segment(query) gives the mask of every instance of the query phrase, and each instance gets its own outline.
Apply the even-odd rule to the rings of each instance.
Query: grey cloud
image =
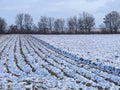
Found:
[[[5,17],[9,24],[14,23],[14,19],[16,14],[19,13],[23,12],[24,13],[29,13],[34,17],[34,21],[37,22],[40,16],[43,15],[57,17],[55,18],[60,17],[65,18],[71,16],[78,15],[80,12],[85,11],[90,13],[94,15],[96,19],[97,26],[102,22],[102,18],[103,18],[105,14],[113,10],[115,10],[119,11],[120,9],[119,4],[120,6],[120,0],[0,0],[0,10],[1,12],[0,17]]]
[[[88,2],[93,2],[98,0],[85,0]]]

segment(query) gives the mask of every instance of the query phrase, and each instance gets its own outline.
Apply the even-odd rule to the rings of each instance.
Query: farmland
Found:
[[[81,90],[79,89],[88,90],[109,89],[116,89],[116,90],[120,88],[120,70],[119,63],[120,65],[119,57],[119,53],[116,54],[115,51],[120,49],[115,45],[119,45],[119,38],[116,37],[118,36],[113,36],[111,40],[109,36],[109,39],[111,42],[106,42],[108,41],[104,37],[104,40],[97,36],[96,37],[91,40],[90,41],[90,37],[78,36],[79,37],[73,36],[72,36],[68,40],[68,37],[61,38],[61,36],[52,36],[20,35],[1,35],[0,38],[0,88],[2,89],[23,90],[31,89],[40,90]],[[113,55],[113,57],[115,53],[115,57],[116,58],[112,58],[111,55]],[[93,50],[93,56],[90,57],[92,54],[91,50]],[[90,46],[86,47],[88,42]],[[89,55],[86,55],[86,51],[88,53],[89,51]],[[95,46],[98,44],[101,44],[102,42],[102,45]],[[78,37],[79,41],[77,43],[77,39]],[[108,43],[108,49],[106,43],[104,42]],[[101,52],[104,56],[101,56]],[[84,40],[86,40],[86,44]],[[110,43],[114,42],[116,43]],[[106,57],[109,56],[110,55],[110,57]]]
[[[120,68],[120,41],[119,43],[120,39],[120,35],[118,35],[112,34],[114,35],[42,35],[36,36],[34,37],[38,37],[43,40],[49,43],[55,47],[60,48],[62,50],[69,52],[85,59],[87,59],[91,60],[95,62],[104,62],[104,64]]]

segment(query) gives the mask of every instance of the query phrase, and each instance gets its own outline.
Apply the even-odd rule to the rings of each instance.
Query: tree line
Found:
[[[79,16],[76,16],[70,17],[66,19],[62,18],[58,18],[42,16],[40,18],[37,25],[36,26],[33,22],[33,17],[29,14],[19,13],[21,14],[16,15],[15,22],[15,24],[13,24],[7,27],[7,23],[6,23],[5,19],[4,19],[0,17],[0,32],[1,34],[5,33],[20,34],[82,34],[101,33],[120,33],[119,31],[120,27],[120,13],[116,11],[109,12],[111,13],[106,14],[101,25],[100,26],[100,30],[96,30],[95,27],[95,18],[90,14],[86,12],[79,14]]]

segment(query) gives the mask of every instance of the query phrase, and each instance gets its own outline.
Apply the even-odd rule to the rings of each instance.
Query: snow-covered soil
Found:
[[[80,89],[87,90],[107,90],[105,89],[118,90],[120,87],[120,69],[112,66],[108,66],[103,63],[91,61],[80,57],[70,53],[58,48],[56,48],[53,46],[48,43],[42,40],[47,36],[41,36],[21,35],[2,35],[4,36],[0,36],[0,90],[82,90]],[[56,43],[59,42],[58,39]],[[52,38],[49,39],[52,40]]]
[[[120,35],[41,35],[37,36],[34,37],[37,37],[47,42],[56,47],[71,53],[76,55],[85,59],[91,60],[95,62],[103,62],[104,64],[120,68]]]

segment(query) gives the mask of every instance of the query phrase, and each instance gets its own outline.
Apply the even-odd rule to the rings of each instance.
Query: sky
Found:
[[[89,13],[93,15],[95,18],[96,23],[96,27],[100,27],[99,26],[103,21],[104,16],[108,13],[112,11],[116,11],[120,12],[120,0],[0,0],[0,17],[4,18],[8,24],[8,25],[16,23],[15,22],[15,18],[17,14],[22,13],[27,13],[31,15],[33,18],[36,25],[39,20],[40,16],[48,16],[58,18],[63,18],[67,19],[68,17],[77,16],[84,11]]]

